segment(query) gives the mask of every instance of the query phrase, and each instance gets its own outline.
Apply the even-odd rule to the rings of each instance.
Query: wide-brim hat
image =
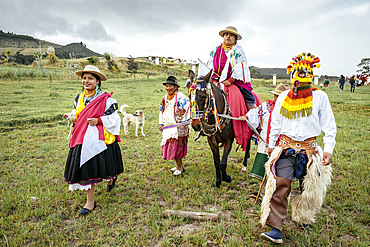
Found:
[[[100,72],[99,68],[95,67],[97,66],[90,65],[86,65],[84,69],[84,70],[79,71],[75,72],[76,75],[81,76],[82,76],[83,73],[91,73],[99,76],[100,80],[102,81],[106,81],[107,79],[107,77]]]
[[[231,26],[227,26],[225,30],[221,30],[219,33],[220,36],[223,37],[225,33],[229,33],[233,34],[237,36],[237,40],[241,40],[242,38],[242,36],[238,33],[236,28]]]
[[[169,84],[174,85],[180,87],[180,86],[177,81],[176,77],[172,76],[169,76],[166,81],[166,82],[163,83],[163,85]]]
[[[288,84],[284,84],[280,83],[275,89],[274,91],[270,91],[268,92],[276,95],[280,95],[281,92],[282,94],[282,92],[290,89],[290,86]]]

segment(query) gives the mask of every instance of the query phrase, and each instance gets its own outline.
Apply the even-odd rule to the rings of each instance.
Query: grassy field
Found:
[[[17,54],[15,53],[18,52],[18,51],[24,55],[33,55],[35,52],[38,53],[40,52],[40,48],[27,48],[9,47],[4,47],[0,48],[0,54],[5,53],[6,53],[7,50],[11,50],[11,55]],[[47,48],[41,48],[41,52],[43,53],[47,51]]]
[[[9,81],[36,80],[47,81],[54,82],[52,81],[71,80],[81,81],[74,72],[82,69],[89,63],[86,58],[76,59],[57,59],[55,63],[51,63],[48,58],[44,58],[42,63],[44,68],[40,69],[35,62],[30,65],[22,65],[14,63],[15,62],[5,63],[0,61],[0,80]],[[170,61],[164,65],[157,65],[148,61],[145,58],[135,59],[138,68],[135,74],[135,80],[137,76],[144,75],[148,78],[160,76],[167,76],[171,75],[180,76],[188,76],[188,69],[191,69],[192,65],[176,64]],[[107,62],[101,57],[96,66],[103,71],[107,77],[114,80],[124,79],[132,75],[132,71],[129,71],[127,65],[128,58],[114,58],[119,72],[115,73],[107,70]]]
[[[157,127],[159,102],[165,94],[163,83],[167,76],[147,78],[139,74],[134,81],[132,77],[103,82],[103,91],[114,92],[113,97],[121,104],[129,104],[127,112],[132,113],[138,109],[143,110],[146,117],[145,137],[135,137],[133,126],[128,137],[121,132],[121,143],[125,172],[118,180],[115,189],[107,194],[105,182],[97,187],[96,196],[97,207],[88,217],[78,217],[78,211],[85,203],[85,193],[78,191],[68,192],[68,187],[63,178],[64,166],[68,151],[68,126],[62,115],[72,109],[75,96],[81,91],[81,83],[75,80],[52,82],[38,80],[16,81],[0,81],[0,146],[0,246],[273,246],[260,240],[259,235],[263,230],[258,222],[260,205],[248,196],[258,188],[257,181],[248,177],[257,148],[253,144],[247,174],[240,174],[244,154],[239,149],[237,153],[235,144],[229,157],[228,172],[233,179],[231,184],[223,183],[219,189],[214,188],[215,178],[212,155],[204,136],[194,143],[195,133],[191,131],[187,157],[183,160],[187,171],[181,177],[174,177],[170,170],[175,162],[162,160],[160,144],[161,135]],[[323,206],[317,215],[317,222],[304,232],[289,217],[284,225],[283,238],[286,246],[368,246],[370,242],[370,170],[369,166],[370,150],[369,122],[370,118],[369,86],[357,88],[355,93],[350,93],[348,84],[342,92],[334,85],[326,89],[332,104],[338,127],[337,142],[333,159],[334,177]],[[161,218],[160,213],[167,209],[211,212],[220,214],[218,222],[176,218]],[[251,81],[262,100],[273,98],[268,92],[274,87],[267,81]],[[297,183],[293,185],[293,195],[298,193]],[[180,84],[184,85],[186,78],[180,77]]]

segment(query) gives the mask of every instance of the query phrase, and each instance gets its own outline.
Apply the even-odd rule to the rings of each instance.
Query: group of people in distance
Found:
[[[349,85],[350,83],[350,92],[355,92],[355,88],[358,87],[365,85],[370,84],[370,76],[366,75],[368,74],[363,73],[362,75],[357,75],[357,77],[354,73],[348,80]],[[343,76],[345,75],[341,75],[338,81],[339,86],[341,91],[343,91],[345,83],[346,83],[347,79],[348,78]]]
[[[326,93],[312,86],[313,68],[318,66],[320,59],[313,54],[305,53],[295,56],[287,67],[288,73],[291,73],[291,87],[287,84],[279,84],[272,93],[275,100],[267,100],[262,103],[254,92],[250,80],[250,75],[246,57],[241,46],[237,45],[237,41],[242,39],[236,28],[230,26],[218,33],[224,41],[211,52],[208,64],[213,70],[211,81],[224,91],[231,109],[232,115],[242,120],[248,119],[256,125],[262,127],[261,134],[267,144],[260,141],[251,175],[261,181],[266,172],[266,184],[261,209],[261,224],[270,226],[272,230],[261,234],[261,238],[276,243],[282,243],[281,231],[283,230],[283,223],[287,216],[288,204],[292,181],[296,179],[300,182],[301,194],[294,199],[292,205],[292,219],[305,228],[314,222],[315,213],[322,205],[327,187],[330,183],[332,154],[335,146],[336,124],[329,100]],[[122,156],[119,145],[120,121],[117,102],[108,94],[101,91],[101,82],[107,79],[96,66],[88,65],[83,70],[75,73],[82,78],[83,91],[75,97],[73,113],[76,119],[70,142],[70,149],[67,159],[64,176],[70,190],[87,190],[87,202],[78,214],[87,215],[97,206],[94,198],[95,184],[107,181],[107,191],[109,192],[114,188],[118,175],[123,172]],[[186,156],[189,131],[189,126],[181,123],[189,118],[189,98],[179,91],[179,84],[175,76],[169,76],[163,84],[166,88],[167,94],[160,100],[159,128],[162,132],[162,159],[175,161],[176,166],[171,169],[176,177],[185,171],[182,159]],[[234,127],[237,144],[244,148],[252,133],[245,121],[236,121]],[[323,140],[324,148],[319,147],[316,141],[322,130],[325,134]]]

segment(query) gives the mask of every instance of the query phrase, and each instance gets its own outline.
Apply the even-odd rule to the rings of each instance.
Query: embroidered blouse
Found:
[[[250,83],[251,79],[250,77],[250,73],[246,57],[244,51],[242,47],[238,45],[234,45],[232,49],[225,51],[226,54],[230,60],[230,64],[232,68],[232,71],[231,78],[244,82],[245,84]],[[213,50],[211,51],[209,59],[207,63],[208,68],[213,68],[213,63],[215,54],[218,47],[218,46]],[[221,78],[220,81],[227,79],[228,78]],[[226,68],[227,67],[226,65],[224,69]]]
[[[167,99],[167,95],[165,95],[161,102],[160,106],[159,119],[159,125],[167,126],[185,121],[189,118],[190,114],[189,115],[190,110],[188,110],[190,103],[189,99],[182,93],[178,91],[174,97],[171,100]],[[162,139],[161,146],[165,144],[168,139],[172,138],[177,139],[178,137],[182,137],[187,136],[189,132],[189,127],[186,125],[175,128],[169,128],[162,131]]]

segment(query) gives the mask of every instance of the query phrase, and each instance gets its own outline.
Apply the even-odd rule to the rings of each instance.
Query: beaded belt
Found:
[[[296,149],[300,149],[305,150],[308,155],[317,154],[318,152],[316,149],[317,144],[316,139],[316,137],[312,137],[307,139],[303,141],[297,141],[293,140],[289,137],[285,135],[282,135],[278,146],[283,148],[284,149],[291,148]]]

